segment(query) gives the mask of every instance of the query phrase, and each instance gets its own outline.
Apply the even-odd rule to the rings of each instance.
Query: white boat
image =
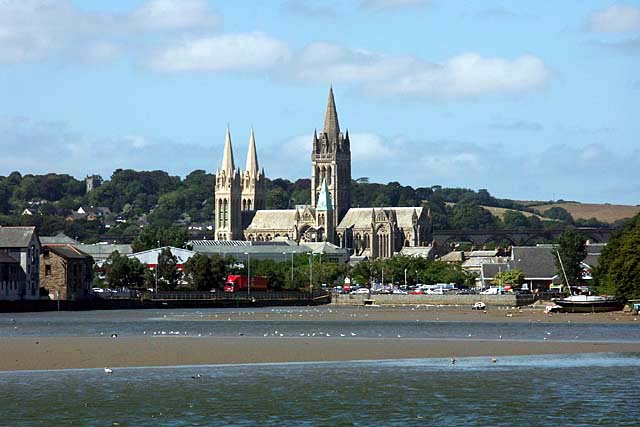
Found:
[[[563,311],[568,312],[576,312],[581,313],[596,312],[617,311],[623,308],[624,303],[615,297],[590,295],[573,295],[563,298],[553,299],[553,302],[562,307]]]
[[[573,295],[573,292],[569,297],[552,299],[553,302],[561,307],[563,312],[576,312],[581,313],[598,312],[617,311],[622,309],[624,304],[622,301],[614,297],[607,296],[585,295]],[[565,280],[565,283],[569,283],[559,251],[556,251]],[[569,291],[572,292],[571,287],[569,287]]]

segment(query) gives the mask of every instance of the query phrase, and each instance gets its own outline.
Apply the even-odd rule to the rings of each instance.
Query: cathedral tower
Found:
[[[241,175],[239,170],[235,168],[229,127],[227,130],[224,150],[221,168],[216,170],[215,200],[215,240],[238,240],[242,238],[241,210],[241,196],[242,190]]]
[[[323,181],[325,180],[333,210],[333,224],[337,226],[351,206],[351,157],[348,130],[344,136],[340,130],[333,91],[330,87],[329,96],[323,129],[319,136],[314,130],[312,158],[311,193],[312,206],[316,206],[320,194]],[[334,240],[332,235],[330,241]]]
[[[256,151],[254,131],[251,128],[250,138],[246,162],[246,168],[242,176],[242,188],[241,207],[242,211],[252,211],[265,209],[264,173],[265,172],[260,170]]]

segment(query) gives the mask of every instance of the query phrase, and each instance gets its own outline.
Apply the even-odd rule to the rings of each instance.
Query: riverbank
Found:
[[[97,337],[76,337],[44,338],[31,337],[27,338],[2,338],[0,342],[0,371],[111,367],[117,372],[118,367],[193,365],[328,361],[364,360],[481,356],[492,357],[523,355],[612,352],[640,352],[640,343],[539,342],[530,342],[487,340],[457,340],[386,338],[381,339],[363,338],[346,338],[214,337],[201,338],[181,337],[129,337],[119,338]]]

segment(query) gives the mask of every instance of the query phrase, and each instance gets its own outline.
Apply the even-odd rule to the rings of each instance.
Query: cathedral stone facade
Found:
[[[215,239],[222,240],[270,241],[279,237],[300,242],[317,242],[326,241],[349,249],[354,255],[373,258],[393,256],[404,247],[418,247],[427,246],[430,238],[430,216],[426,209],[418,207],[351,208],[351,156],[349,134],[347,130],[344,135],[340,129],[333,91],[330,89],[323,129],[319,134],[314,130],[311,157],[311,205],[281,210],[265,210],[264,171],[259,169],[254,133],[251,131],[245,172],[235,168],[230,132],[227,128],[222,164],[216,173]]]

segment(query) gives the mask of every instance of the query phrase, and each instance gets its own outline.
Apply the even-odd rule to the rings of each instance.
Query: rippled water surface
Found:
[[[367,321],[367,311],[347,309],[352,315],[341,320],[327,321],[322,318],[332,311],[341,309],[317,308],[262,308],[250,310],[226,309],[194,310],[136,310],[0,314],[0,337],[19,336],[97,336],[114,333],[121,336],[162,335],[178,334],[192,336],[255,336],[274,335],[275,331],[284,336],[294,336],[307,335],[339,337],[392,337],[450,339],[494,339],[536,341],[547,340],[621,342],[640,342],[640,323],[601,324],[593,323],[533,323],[418,321]],[[256,320],[256,315],[271,315],[279,320]],[[286,319],[282,318],[283,313],[287,315]]]
[[[113,374],[105,374],[102,369],[27,372],[0,372],[0,426],[283,426],[413,426],[430,425],[453,426],[637,426],[640,415],[638,400],[640,385],[640,353],[594,355],[505,357],[493,363],[485,358],[462,358],[454,365],[444,359],[333,363],[269,364],[251,365],[116,369]]]

